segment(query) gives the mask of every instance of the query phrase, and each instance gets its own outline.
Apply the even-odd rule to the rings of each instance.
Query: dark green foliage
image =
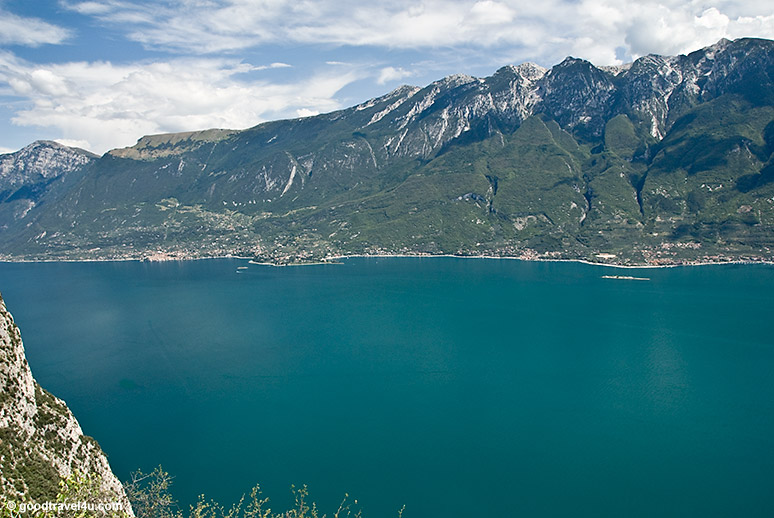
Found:
[[[707,197],[707,193],[703,190],[692,190],[687,194],[686,199],[686,205],[688,211],[695,214],[700,212],[706,203]]]
[[[16,467],[17,476],[24,481],[27,489],[26,494],[33,501],[41,502],[54,500],[58,491],[59,474],[50,462],[35,453],[32,455],[20,460]]]
[[[28,454],[16,428],[0,428],[0,456],[3,466],[3,477],[8,480],[14,480],[16,492],[26,495],[34,501],[45,501],[54,499],[58,490],[59,475],[50,462],[40,456],[38,452],[34,451]],[[16,495],[6,495],[12,497]]]
[[[645,215],[654,218],[660,214],[680,218],[680,222],[672,229],[670,235],[675,239],[689,238],[702,240],[708,246],[721,235],[726,242],[744,244],[748,246],[770,246],[772,227],[772,206],[768,200],[772,195],[771,182],[774,169],[761,161],[768,151],[767,139],[774,116],[774,108],[753,106],[739,96],[724,96],[694,108],[676,123],[672,130],[659,145],[643,188]],[[657,228],[665,228],[664,221],[656,224]]]
[[[762,159],[770,158],[774,152],[774,121],[770,121],[765,127],[763,133],[763,139],[765,143],[764,149],[764,153]]]
[[[637,150],[642,146],[642,139],[636,135],[634,126],[626,115],[622,114],[611,119],[605,126],[604,139],[605,149],[624,159],[631,160]]]
[[[183,515],[169,491],[172,484],[172,477],[159,466],[149,474],[145,474],[140,471],[133,473],[130,480],[125,486],[125,490],[133,509],[136,518],[174,518]]]
[[[243,496],[240,501],[230,507],[224,507],[214,501],[206,499],[204,495],[200,496],[197,502],[185,513],[180,509],[171,494],[173,478],[159,466],[147,475],[139,471],[132,474],[131,481],[125,485],[126,492],[132,506],[136,518],[182,518],[186,515],[190,518],[324,518],[329,515],[321,514],[315,503],[309,501],[309,492],[307,486],[291,487],[294,498],[293,508],[283,512],[274,512],[269,503],[269,499],[263,496],[258,485],[252,489],[249,497]],[[362,511],[349,502],[349,498],[346,494],[337,510],[332,514],[332,518],[362,518]],[[398,518],[402,517],[403,509],[397,512]]]
[[[66,419],[69,415],[69,411],[66,405],[55,397],[49,392],[36,383],[35,386],[35,397],[38,408],[46,411],[47,415],[44,419],[52,423],[58,420]]]

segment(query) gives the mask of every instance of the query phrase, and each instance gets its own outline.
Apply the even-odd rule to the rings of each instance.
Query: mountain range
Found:
[[[101,156],[41,140],[15,153],[0,155],[0,259],[13,260],[180,258],[239,255],[277,264],[323,260],[344,254],[451,254],[587,260],[632,265],[773,259],[774,233],[774,41],[743,38],[677,56],[648,55],[624,66],[602,67],[571,57],[549,69],[528,63],[501,68],[488,78],[452,75],[422,88],[409,85],[348,109],[306,118],[268,122],[245,130],[210,130],[142,137],[134,147],[113,150]]]

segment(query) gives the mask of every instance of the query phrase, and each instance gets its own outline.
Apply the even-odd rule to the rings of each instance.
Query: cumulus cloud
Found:
[[[683,52],[711,44],[721,37],[753,36],[774,38],[774,16],[769,2],[744,2],[740,0],[543,0],[539,2],[508,0],[389,0],[363,3],[359,0],[299,0],[292,2],[273,0],[221,0],[195,1],[163,0],[127,2],[116,0],[94,1],[69,4],[71,9],[126,31],[128,37],[150,48],[197,54],[234,52],[267,43],[325,44],[413,49],[433,49],[463,47],[510,52],[514,57],[551,64],[570,54],[605,64],[618,63],[616,49],[624,48],[631,57],[644,54]]]
[[[15,96],[26,100],[25,106],[17,111],[12,120],[15,125],[57,128],[62,136],[62,141],[77,142],[79,146],[97,152],[103,152],[111,148],[132,145],[141,135],[215,127],[240,129],[267,120],[330,111],[341,107],[334,96],[341,88],[360,77],[354,71],[312,75],[295,83],[279,84],[262,80],[246,82],[238,78],[242,73],[260,68],[234,60],[208,59],[180,59],[163,62],[118,65],[107,62],[77,62],[61,64],[38,65],[21,60],[5,52],[0,57],[0,80],[7,83]]]
[[[72,36],[71,32],[67,29],[51,24],[39,19],[23,17],[1,10],[0,11],[0,44],[9,45],[20,45],[34,47],[46,44],[60,44]]]
[[[405,70],[400,67],[397,68],[390,66],[381,69],[379,75],[377,79],[377,84],[384,84],[388,82],[400,80],[407,77],[414,75],[414,73],[410,71]]]
[[[84,149],[88,149],[89,145],[89,142],[85,140],[63,139],[55,139],[55,143],[56,142],[65,146],[79,148]]]
[[[470,10],[471,17],[475,23],[483,25],[491,25],[507,23],[512,21],[515,15],[514,9],[505,4],[489,0],[482,0],[475,3]]]
[[[341,108],[335,96],[340,89],[368,75],[371,87],[412,76],[426,78],[430,74],[475,73],[483,68],[532,61],[549,67],[569,55],[587,59],[599,65],[619,64],[649,53],[668,54],[684,53],[712,44],[721,38],[756,37],[774,38],[774,15],[770,0],[540,0],[383,0],[376,2],[348,0],[59,0],[59,4],[116,39],[124,38],[146,47],[158,61],[129,63],[85,62],[34,65],[0,50],[0,95],[13,97],[14,124],[58,129],[66,141],[76,141],[95,151],[131,144],[143,134],[217,127],[240,128],[275,118],[305,116]],[[0,10],[0,44],[36,46],[74,40],[72,31],[41,20],[17,16]],[[322,57],[316,66],[308,60],[288,74],[295,82],[278,84],[263,80],[261,72],[291,66],[280,61],[252,66],[237,57],[267,54],[265,49],[282,47],[281,60],[311,48]],[[410,54],[412,62],[398,60]],[[337,47],[346,51],[334,56]]]
[[[722,38],[734,39],[739,37],[752,36],[774,38],[774,14],[732,17],[715,7],[692,9],[685,8],[680,9],[660,4],[645,3],[639,5],[632,10],[633,16],[626,29],[624,39],[633,57],[641,56],[649,53],[666,54],[686,53],[711,44]]]
[[[320,112],[316,110],[311,110],[306,108],[303,108],[296,110],[296,115],[299,117],[308,117],[318,115]]]

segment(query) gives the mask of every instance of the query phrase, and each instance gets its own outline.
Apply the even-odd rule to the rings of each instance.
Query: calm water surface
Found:
[[[486,260],[392,259],[348,259],[341,265],[278,268],[252,265],[234,259],[160,264],[130,263],[0,264],[0,290],[20,326],[34,375],[44,387],[66,400],[88,434],[97,437],[121,479],[137,468],[149,470],[160,464],[175,476],[175,495],[185,507],[200,493],[229,504],[259,481],[278,509],[290,503],[290,484],[308,484],[313,498],[330,514],[346,491],[362,504],[367,518],[395,517],[405,503],[405,517],[544,516],[774,516],[774,267],[732,266],[621,271],[580,264]],[[651,281],[602,280],[604,274],[646,276]]]

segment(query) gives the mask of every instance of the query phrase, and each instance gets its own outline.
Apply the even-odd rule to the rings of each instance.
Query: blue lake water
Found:
[[[291,503],[290,485],[308,484],[312,498],[330,515],[346,491],[360,502],[366,518],[394,517],[405,503],[404,518],[498,516],[773,516],[774,500],[774,267],[758,265],[616,270],[582,264],[436,258],[358,258],[335,265],[276,268],[237,261],[0,264],[0,291],[20,327],[31,367],[40,384],[68,402],[86,433],[98,439],[119,478],[138,468],[148,471],[160,464],[175,477],[174,494],[185,507],[200,494],[231,504],[258,482],[278,509]],[[650,281],[602,279],[602,274],[650,277]]]

